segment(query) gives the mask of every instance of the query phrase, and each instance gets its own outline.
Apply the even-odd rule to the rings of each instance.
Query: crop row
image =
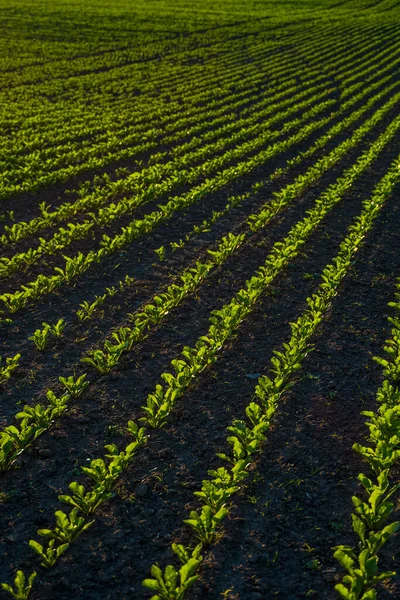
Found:
[[[301,367],[304,359],[311,350],[310,339],[323,321],[335,295],[365,237],[372,228],[381,209],[399,181],[400,156],[376,187],[371,198],[363,202],[363,210],[350,227],[347,235],[341,244],[339,253],[322,271],[322,282],[314,294],[306,300],[309,308],[294,322],[290,323],[291,337],[279,350],[274,350],[271,360],[271,376],[260,376],[254,393],[256,400],[249,403],[245,411],[246,419],[234,420],[228,428],[227,444],[230,448],[229,453],[217,453],[218,457],[228,464],[229,468],[223,467],[209,471],[210,479],[203,480],[201,490],[193,492],[201,501],[201,508],[192,512],[183,522],[190,527],[194,538],[194,545],[187,547],[172,543],[172,550],[181,562],[179,570],[169,564],[164,571],[156,564],[151,567],[152,578],[144,580],[143,585],[156,593],[152,600],[159,598],[166,600],[183,599],[187,589],[195,583],[202,560],[201,552],[209,547],[215,540],[220,523],[228,516],[231,497],[238,492],[264,442],[272,420],[285,392],[294,385],[294,376]],[[376,451],[356,445],[355,449],[368,456],[368,460],[378,477],[376,486],[363,475],[358,476],[369,494],[369,505],[357,498],[353,499],[358,516],[353,516],[353,525],[364,546],[359,559],[360,569],[354,570],[354,551],[348,547],[341,547],[335,555],[350,573],[346,588],[342,585],[336,586],[346,600],[372,600],[377,597],[372,593],[362,594],[365,590],[388,577],[388,573],[377,574],[377,561],[373,557],[390,535],[399,528],[398,522],[382,528],[382,524],[393,510],[394,506],[388,499],[398,488],[397,484],[389,488],[387,467],[393,465],[399,455],[394,451],[399,443],[397,410],[392,408],[398,406],[399,390],[391,388],[391,404],[384,404],[380,412],[381,418],[378,436],[375,427],[379,418],[369,412],[362,413],[373,419],[368,428],[373,431],[373,439],[380,448]],[[395,329],[389,348],[391,356],[398,358],[400,344],[399,329]],[[392,364],[391,381],[397,380],[399,366]],[[371,530],[368,541],[366,537],[367,527]]]
[[[27,252],[19,253],[8,259],[2,258],[2,275],[5,276],[24,266],[35,263],[44,254],[58,252],[74,240],[80,239],[91,231],[93,225],[90,221],[82,224],[69,223],[67,228],[62,227],[50,240],[45,241],[42,237],[38,248],[30,248]],[[54,212],[49,212],[48,207],[42,205],[42,216],[35,219],[30,223],[15,224],[11,227],[6,227],[7,234],[3,236],[3,243],[7,242],[7,239],[23,239],[27,235],[37,231],[57,220],[77,211],[82,207],[87,208],[101,205],[110,193],[114,194],[120,189],[129,189],[129,181],[125,180],[110,185],[110,191],[104,196],[97,194],[93,194],[89,197],[85,197],[73,204],[64,205]],[[171,185],[177,185],[183,181],[187,181],[187,176],[181,172],[182,163],[178,161],[176,168],[173,164],[168,164],[168,171],[162,170],[160,175],[154,166],[148,169],[150,177],[145,175],[147,170],[143,171],[143,180],[148,186],[140,199],[140,197],[118,205],[111,205],[110,209],[105,211],[100,210],[101,222],[107,221],[111,209],[111,217],[119,216],[136,205],[153,197],[155,192],[161,194],[171,189]],[[167,176],[168,172],[173,174],[180,173],[178,178],[171,177],[173,183],[168,182],[163,185],[152,186],[151,182],[162,178],[163,174]],[[143,189],[135,173],[132,179],[134,186],[131,191]],[[351,86],[345,93],[350,93],[355,87]],[[186,158],[186,162],[194,157],[190,155]],[[212,146],[213,152],[217,149]],[[116,185],[122,183],[123,187]]]
[[[230,181],[244,175],[273,157],[307,135],[309,128],[313,130],[316,126],[316,122],[304,127],[297,135],[288,138],[271,146],[266,150],[258,153],[247,161],[226,169],[211,181],[190,190],[190,192],[169,200],[165,205],[160,205],[159,210],[149,214],[143,219],[134,220],[112,239],[104,234],[99,251],[90,250],[88,254],[79,253],[74,257],[65,257],[65,268],[55,267],[57,275],[49,276],[41,274],[34,280],[24,285],[21,290],[11,293],[2,294],[0,298],[11,312],[16,312],[32,301],[36,301],[44,295],[66,283],[70,283],[76,277],[89,269],[91,265],[102,260],[107,256],[131,242],[139,236],[152,230],[157,224],[170,218],[176,211],[186,208],[203,197],[205,193],[216,190]],[[387,112],[398,102],[398,93],[382,108],[375,113],[358,131],[358,136],[352,138],[354,143],[376,123]],[[303,115],[302,122],[316,116],[320,111],[324,111],[330,102],[315,107]],[[243,144],[253,152],[265,140]],[[125,203],[122,201],[117,205],[128,211],[131,204],[138,201],[127,199]],[[298,118],[283,127],[289,133],[299,122]],[[240,156],[243,151],[243,146],[237,151],[232,151]],[[107,223],[114,218],[113,212],[108,216]]]
[[[98,199],[99,190],[96,186],[94,197],[85,197],[78,201],[76,205],[68,203],[60,207],[59,211],[53,211],[50,215],[47,209],[45,215],[36,219],[31,223],[14,224],[11,228],[6,228],[6,234],[2,238],[3,243],[7,243],[7,239],[14,242],[25,237],[27,233],[35,233],[41,229],[75,214],[82,209],[87,210],[99,206],[111,196],[124,191],[135,191],[129,186],[130,179],[110,184],[106,191],[109,195],[103,198],[104,191]],[[201,130],[192,127],[198,120],[200,128],[204,128],[206,124],[213,120],[215,114],[225,115],[230,110],[235,110],[239,103],[235,98],[240,98],[240,91],[236,90],[234,103],[231,105],[225,101],[220,108],[216,107],[211,103],[207,105],[206,112],[202,111],[194,122],[186,118],[181,121],[175,117],[174,124],[175,134],[170,133],[165,141],[169,143],[179,139],[182,133],[189,131],[193,134],[201,134]],[[275,89],[273,94],[269,94],[255,105],[263,106],[287,98],[292,98],[294,89],[293,77],[286,74],[285,78]],[[306,71],[311,73],[305,81],[304,91],[307,89],[307,85],[325,79],[319,75],[319,66],[320,56],[314,58],[311,62],[314,67],[307,67]],[[368,62],[372,61],[374,71],[377,67],[376,60],[376,53],[371,49],[368,55],[363,57],[364,78],[370,70]],[[155,167],[151,167],[148,172],[143,171],[143,179],[146,183],[150,183],[154,178],[153,172]],[[347,55],[345,59],[340,60],[345,64],[350,62],[350,74],[359,62],[358,60],[354,66],[351,62],[355,57]],[[262,81],[263,75],[256,72],[256,77],[251,76],[249,81],[254,81],[253,86]],[[384,56],[383,61],[388,60],[387,54],[388,50],[380,50],[379,56]],[[390,52],[389,58],[393,59],[396,54],[396,45]],[[131,176],[132,183],[137,187],[137,173]],[[254,88],[250,99],[256,98],[258,93]],[[351,79],[360,79],[360,73],[356,73]],[[336,51],[333,56],[333,61],[337,62]],[[165,172],[161,171],[159,178],[163,178]],[[139,133],[141,139],[143,139],[143,133]],[[149,147],[150,142],[142,148]],[[254,109],[250,108],[250,116]],[[195,144],[199,143],[196,136]],[[192,140],[188,145],[194,145]],[[372,57],[368,61],[368,56]],[[377,64],[382,67],[382,63]]]
[[[111,139],[109,130],[103,140],[91,140],[90,147],[83,145],[82,150],[71,148],[70,140],[67,144],[66,152],[58,158],[55,152],[59,152],[56,147],[44,162],[39,172],[34,168],[34,163],[30,164],[27,156],[24,156],[23,170],[20,174],[27,173],[30,178],[24,183],[18,184],[18,178],[8,187],[4,187],[4,194],[14,193],[16,191],[31,191],[39,186],[45,185],[58,180],[62,180],[93,167],[99,168],[109,162],[112,155],[114,161],[132,155],[132,150],[128,147],[136,139],[141,141],[138,148],[135,148],[135,153],[140,154],[143,140],[149,139],[147,149],[154,147],[153,137],[157,136],[155,128],[135,131],[137,120],[133,115],[123,121],[123,128],[120,132],[114,125]],[[320,52],[320,56],[314,57],[315,50],[309,51],[311,65],[325,61],[329,67],[329,58],[337,56],[344,42],[332,42],[329,38],[328,48],[333,45],[333,50],[326,52]],[[350,60],[361,55],[361,48],[357,46],[357,34],[351,44],[356,49],[352,54],[349,47],[346,57],[338,61],[341,62]],[[294,75],[295,65],[289,67],[285,64],[287,58],[277,60],[283,63],[283,70],[286,78]],[[365,46],[376,49],[377,41],[368,39]],[[57,167],[57,160],[68,166],[58,171],[53,170]],[[5,173],[5,183],[15,170],[13,166],[13,170]],[[152,116],[151,121],[154,122],[154,107],[148,107]],[[95,157],[87,159],[88,153],[95,152]],[[136,124],[133,130],[129,128],[129,121]],[[274,69],[270,65],[269,70],[274,77]],[[149,119],[143,119],[142,115],[143,123],[146,127]],[[212,107],[208,93],[208,98],[207,106]],[[36,151],[32,156],[34,162],[38,153]],[[232,68],[228,71],[230,79],[232,76]],[[304,62],[306,54],[299,59]],[[173,113],[176,121],[176,109]],[[263,81],[259,74],[258,80]],[[193,101],[199,101],[196,96]],[[203,108],[200,114],[205,113]],[[72,164],[76,161],[77,165]],[[366,55],[363,60],[367,59]]]
[[[263,121],[261,125],[250,126],[252,122],[264,118],[276,108],[274,104],[257,114],[255,119],[247,119],[248,128],[240,128],[236,134],[232,130],[230,138],[224,137],[217,143],[211,143],[198,151],[190,152],[158,168],[154,165],[143,170],[140,174],[136,173],[129,178],[110,183],[102,194],[93,194],[91,198],[84,197],[73,207],[69,206],[69,211],[76,210],[78,204],[87,211],[89,207],[98,209],[97,214],[92,212],[90,221],[78,224],[68,223],[68,229],[62,228],[51,238],[47,241],[41,238],[38,248],[30,248],[28,252],[18,254],[9,259],[2,258],[2,268],[0,275],[4,277],[18,270],[21,264],[33,264],[42,256],[62,249],[72,241],[87,236],[95,224],[106,225],[116,218],[129,212],[135,207],[172,191],[180,185],[190,183],[215,171],[213,161],[205,161],[208,155],[225,151],[227,160],[231,160],[227,149],[249,138],[257,139],[264,130],[269,131],[270,127],[303,110],[314,98],[307,95],[325,88],[325,83],[306,92],[307,99],[292,108],[279,112],[271,118]],[[100,208],[109,198],[118,193],[125,193],[129,192],[136,195],[130,200],[125,199],[104,209]],[[7,230],[16,237],[20,231],[20,237],[26,237],[27,227],[18,227],[14,226]],[[41,225],[48,226],[51,216],[43,210]],[[315,96],[315,100],[319,101],[330,94],[330,90],[324,90]],[[235,130],[238,124],[234,123]],[[291,98],[288,104],[292,104]],[[197,163],[201,164],[194,168]]]
[[[363,458],[370,468],[371,476],[361,473],[357,476],[363,490],[352,497],[355,512],[351,515],[353,529],[359,540],[356,548],[346,545],[336,546],[334,556],[346,572],[341,583],[337,584],[335,588],[344,600],[377,600],[376,587],[378,583],[394,575],[394,572],[380,571],[378,567],[379,553],[382,547],[400,527],[400,521],[388,522],[395,509],[394,494],[398,491],[400,484],[396,481],[395,472],[400,456],[400,389],[398,384],[400,372],[400,321],[398,314],[400,307],[399,301],[388,304],[395,309],[395,315],[388,318],[392,325],[391,335],[383,349],[386,353],[386,359],[379,356],[373,358],[382,368],[384,379],[376,394],[377,410],[361,411],[367,419],[365,423],[368,429],[367,446],[356,442],[352,448]]]
[[[168,314],[172,308],[178,305],[187,294],[193,292],[207,276],[231,254],[243,244],[245,234],[222,238],[215,251],[211,251],[212,259],[205,262],[197,262],[194,268],[190,268],[180,276],[184,285],[172,284],[162,293],[154,298],[152,303],[147,304],[134,317],[134,328],[122,327],[114,332],[111,338],[104,343],[103,350],[94,350],[82,360],[92,365],[102,374],[107,373],[117,365],[123,353],[131,349],[132,345],[143,339],[149,328],[159,324],[164,315]],[[48,391],[49,406],[47,408],[40,404],[32,408],[26,407],[26,411],[18,414],[22,420],[19,427],[12,425],[3,432],[1,444],[2,450],[1,460],[2,470],[6,470],[22,450],[27,447],[66,410],[69,397],[63,395],[57,404],[53,391]],[[300,194],[306,187],[320,178],[324,172],[340,160],[360,139],[369,129],[370,125],[379,121],[379,110],[370,121],[357,131],[350,140],[346,140],[329,154],[318,161],[304,175],[300,175],[295,183],[284,187],[274,200],[261,208],[259,212],[249,218],[247,233],[261,229],[277,214]],[[382,149],[382,139],[387,141],[397,130],[399,125],[396,119],[388,129],[387,133],[376,142],[359,160],[356,168],[350,168],[347,175],[346,186],[350,185],[359,174],[363,172]],[[29,409],[29,415],[24,413]]]
[[[109,152],[115,155],[115,150],[119,151],[121,145],[128,145],[139,124],[137,135],[143,138],[156,133],[148,128],[148,121],[153,122],[157,113],[153,102],[147,103],[147,106],[140,106],[138,112],[140,115],[139,123],[135,113],[129,115],[127,119],[122,119],[122,129],[115,128],[115,124],[110,123],[109,127],[113,129],[113,136],[110,141],[110,132],[103,134],[103,139],[91,139],[90,146],[98,156],[94,164],[100,166],[107,163],[110,159],[105,157]],[[77,173],[82,172],[90,167],[92,161],[87,161],[76,166],[69,166],[67,170],[62,170],[57,176],[55,172],[52,172],[57,165],[57,153],[61,153],[59,159],[67,165],[71,165],[75,161],[80,161],[80,155],[79,146],[74,149],[69,141],[67,142],[64,153],[62,148],[53,147],[51,154],[48,157],[49,165],[45,160],[39,172],[33,170],[34,163],[26,165],[26,156],[24,163],[24,171],[30,175],[31,182],[27,181],[22,187],[17,185],[18,179],[14,180],[17,182],[7,191],[7,185],[4,191],[5,194],[15,191],[28,191],[33,189],[32,185],[36,186],[59,180]],[[163,108],[163,112],[161,123],[168,122],[173,114],[173,122],[176,122],[177,110],[182,111],[182,108],[177,107],[172,104],[172,106]],[[207,76],[204,80],[203,85],[208,90],[205,92],[199,91],[193,99],[194,105],[201,101],[202,95],[206,94],[209,106],[211,101]],[[235,83],[239,83],[239,76],[235,74],[235,69],[230,65],[228,66],[232,67],[227,70],[225,77],[231,84]],[[90,128],[90,121],[85,121],[85,128],[86,134],[94,138],[94,133]],[[265,59],[266,48],[262,46],[261,57]],[[88,149],[84,145],[81,150],[87,155]],[[129,123],[134,124],[133,131],[129,130]],[[98,116],[94,121],[95,127],[98,127]],[[14,166],[12,171],[5,175],[10,177],[14,170]],[[121,156],[128,155],[128,148]],[[33,161],[38,154],[37,150],[33,156]],[[200,115],[204,112],[204,108],[200,108]],[[51,166],[50,172],[46,174],[46,171]],[[170,90],[171,82],[169,79],[168,84]],[[192,82],[198,88],[197,82]],[[272,67],[272,76],[275,70]],[[257,79],[261,81],[260,74]],[[126,142],[123,141],[127,134]],[[232,57],[228,58],[231,62]],[[217,98],[219,93],[217,90]],[[117,155],[114,159],[118,159]],[[249,79],[248,74],[246,79]],[[123,117],[124,113],[120,116]]]
[[[209,227],[228,212],[230,208],[237,205],[250,197],[252,193],[262,190],[263,185],[271,179],[280,177],[292,167],[297,166],[304,160],[314,154],[318,148],[322,148],[334,137],[358,119],[380,97],[379,95],[372,98],[364,107],[351,113],[349,117],[341,121],[320,138],[307,150],[288,162],[286,169],[280,169],[272,174],[265,182],[258,182],[252,186],[252,190],[245,194],[230,198],[228,203],[223,211],[213,212],[211,219],[204,221],[201,227],[196,225],[191,235],[187,235],[186,239],[170,245],[175,249],[184,245],[192,236]],[[289,190],[293,190],[291,195],[293,201],[293,191],[297,191],[297,196],[304,187],[314,181],[316,177],[320,176],[325,168],[336,163],[342,154],[339,148],[325,159],[321,160],[303,176],[299,176],[291,187],[287,187],[282,190],[274,202],[269,208],[285,206],[290,196]],[[364,96],[388,81],[391,77],[386,77],[370,86],[343,104],[339,113],[344,112],[353,106]],[[104,301],[108,294],[107,292],[92,303],[84,302],[81,310],[77,310],[77,314],[80,319],[88,318],[96,308],[100,301]],[[8,367],[4,367],[7,379],[11,371]],[[265,214],[259,222],[266,224]],[[390,92],[394,85],[388,87],[385,92]],[[75,230],[70,224],[71,234]],[[164,246],[159,252],[165,252]],[[258,220],[254,215],[253,220]],[[327,118],[326,123],[331,119]],[[23,254],[16,256],[23,257]]]
[[[262,151],[254,157],[226,169],[212,180],[193,188],[187,193],[172,199],[155,211],[142,219],[137,219],[122,228],[122,233],[111,238],[104,234],[99,251],[91,250],[85,255],[81,252],[72,257],[65,257],[65,266],[55,268],[57,275],[50,276],[40,275],[34,280],[24,285],[21,290],[11,293],[3,294],[0,298],[11,312],[19,310],[32,301],[36,301],[53,290],[70,281],[88,270],[92,264],[99,262],[116,250],[130,243],[137,237],[152,230],[156,225],[170,217],[178,210],[186,208],[203,197],[205,193],[219,188],[238,176],[255,168],[258,162],[265,161],[267,157],[273,157],[289,145],[289,141],[285,140],[272,145],[268,150]],[[301,123],[325,111],[333,102],[328,101],[307,112],[302,118],[291,122],[290,126],[286,126],[284,130],[296,129]],[[230,152],[231,158],[235,155],[240,156],[246,148],[248,153],[256,151],[257,147],[264,145],[265,141],[272,138],[270,133],[257,139],[256,143],[248,142],[239,149]],[[107,215],[107,222],[111,222],[118,215],[115,213],[127,212],[132,209],[132,204],[137,205],[139,201],[127,199],[119,203],[120,209],[110,208]],[[212,162],[216,171],[224,160],[215,158]],[[142,192],[144,196],[153,192],[148,188]],[[102,217],[106,219],[104,212]],[[275,137],[279,136],[278,132]]]
[[[162,377],[167,386],[157,385],[155,391],[149,395],[143,409],[146,416],[140,419],[148,427],[159,427],[163,425],[176,402],[197,375],[216,360],[221,351],[245,317],[252,311],[257,301],[278,274],[299,251],[305,241],[327,213],[331,210],[354,181],[367,168],[400,126],[399,122],[388,127],[388,132],[382,135],[357,163],[357,168],[351,168],[321,199],[317,200],[315,208],[309,211],[307,217],[295,225],[283,242],[276,242],[264,265],[247,283],[246,287],[238,292],[229,304],[212,313],[210,328],[206,336],[201,336],[195,346],[185,348],[180,359],[171,361],[175,373],[164,373]],[[83,469],[95,482],[94,489],[87,491],[74,481],[70,488],[76,495],[61,498],[74,507],[68,515],[60,510],[56,512],[57,524],[54,529],[42,530],[40,534],[49,541],[46,547],[32,540],[31,547],[41,555],[43,564],[48,567],[53,565],[78,535],[93,523],[79,514],[78,500],[88,515],[93,513],[109,494],[110,487],[130,462],[139,446],[144,444],[147,438],[146,430],[129,421],[128,428],[134,439],[122,452],[114,445],[106,446],[108,463],[102,459],[96,459]],[[364,230],[374,219],[380,208],[376,199],[381,198],[383,203],[398,177],[398,164],[396,164],[374,195],[370,203],[366,203],[365,209],[350,234],[350,240],[357,247],[364,234]],[[312,298],[312,309],[318,311],[319,299]],[[348,239],[342,249],[349,259]],[[324,288],[336,289],[328,280]],[[336,267],[340,269],[341,263],[337,261]]]

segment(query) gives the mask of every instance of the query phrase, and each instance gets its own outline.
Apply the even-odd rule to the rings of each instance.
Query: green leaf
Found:
[[[173,591],[176,589],[177,585],[177,580],[178,574],[176,570],[173,565],[167,565],[166,569],[165,570],[165,579],[168,590]]]
[[[357,600],[356,596],[347,589],[343,584],[339,583],[340,584],[335,585],[335,589],[344,600]]]
[[[154,579],[144,579],[142,583],[143,586],[153,591],[160,591],[160,587],[158,582]]]
[[[43,547],[41,544],[34,540],[29,540],[29,546],[41,557],[43,557],[44,553],[43,551]]]
[[[354,567],[355,562],[353,558],[345,551],[341,550],[343,549],[339,549],[334,553],[334,557],[341,565],[347,571],[351,573]]]
[[[377,599],[377,595],[375,590],[373,589],[369,589],[361,598],[361,600],[375,600]]]
[[[352,515],[352,523],[354,531],[358,534],[363,545],[365,544],[365,535],[366,529],[365,525],[362,521],[357,515],[353,514]]]

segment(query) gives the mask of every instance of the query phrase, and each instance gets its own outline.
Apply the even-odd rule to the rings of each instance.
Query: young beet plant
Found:
[[[103,482],[97,483],[93,489],[89,491],[86,491],[85,487],[77,482],[71,482],[69,489],[72,495],[59,495],[59,500],[75,508],[77,508],[86,516],[93,514],[100,505],[106,500],[112,497],[112,492],[110,492],[107,485]]]
[[[45,431],[46,431],[53,421],[61,415],[66,409],[70,396],[67,392],[58,398],[50,389],[46,395],[48,402],[48,407],[38,404],[33,407],[26,405],[22,411],[16,414],[16,418],[20,421],[19,425],[11,425],[5,428],[0,434],[0,472],[6,471],[13,463],[17,457]]]
[[[101,350],[94,350],[89,357],[82,358],[81,362],[92,366],[101,374],[107,374],[117,365],[123,352],[129,348],[129,340],[118,344],[114,344],[108,340],[105,343],[105,352]]]
[[[10,586],[9,584],[3,583],[1,585],[4,590],[10,593],[15,600],[27,600],[30,594],[34,580],[37,574],[34,572],[30,575],[27,582],[23,571],[18,570],[14,580],[14,587]]]
[[[59,319],[57,323],[53,325],[48,324],[44,322],[42,324],[43,328],[42,330],[38,329],[28,339],[33,341],[35,345],[38,350],[43,351],[48,345],[49,341],[53,338],[61,338],[63,332],[65,327],[65,323],[63,319]]]
[[[0,385],[3,384],[10,378],[11,374],[18,366],[21,355],[17,353],[14,357],[10,357],[6,358],[4,366],[2,357],[0,357]]]
[[[38,535],[50,541],[46,547],[34,540],[29,540],[29,546],[40,556],[42,566],[49,568],[53,567],[56,563],[61,555],[66,551],[70,543],[74,541],[79,535],[88,529],[92,525],[94,521],[86,522],[84,517],[79,516],[78,512],[78,508],[74,507],[68,515],[61,511],[55,511],[56,525],[52,530],[48,529],[42,529],[38,530]]]
[[[59,379],[60,383],[64,386],[70,395],[74,398],[78,398],[89,385],[89,383],[86,379],[86,373],[77,378],[70,376],[67,378],[60,376]]]
[[[3,301],[8,310],[12,313],[16,312],[26,305],[26,301],[27,293],[24,291],[18,291],[12,294],[10,293],[5,293],[0,296],[0,300]]]
[[[78,306],[82,307],[76,311],[77,316],[80,321],[84,321],[92,318],[95,312],[98,307],[103,305],[107,297],[111,297],[115,295],[118,291],[118,289],[114,287],[110,288],[106,287],[106,293],[100,296],[95,296],[95,300],[91,303],[84,301]],[[119,287],[120,291],[124,291],[127,287],[131,285],[134,279],[126,275],[125,280],[120,282]]]
[[[189,519],[183,521],[194,530],[199,541],[205,545],[211,544],[215,537],[217,528],[219,524],[228,514],[228,510],[224,507],[222,507],[215,513],[210,506],[206,505],[202,507],[201,512],[195,511],[191,511]]]
[[[200,555],[201,547],[199,544],[193,552],[188,551],[183,545],[172,544],[172,549],[178,557],[183,566],[177,571],[172,565],[168,565],[164,572],[157,565],[153,565],[151,569],[152,578],[143,580],[143,585],[157,594],[151,600],[183,600],[186,592],[195,582],[199,576],[195,574],[198,567],[202,560]]]

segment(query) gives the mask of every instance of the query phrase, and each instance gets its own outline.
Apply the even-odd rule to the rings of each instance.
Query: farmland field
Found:
[[[352,600],[393,600],[400,597],[399,568],[400,341],[400,2],[395,0],[217,0],[86,0],[0,0],[0,552],[0,597],[37,600],[184,600],[343,599]]]

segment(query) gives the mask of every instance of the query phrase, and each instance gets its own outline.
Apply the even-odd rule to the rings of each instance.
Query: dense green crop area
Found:
[[[398,464],[400,456],[400,209],[400,2],[393,0],[262,0],[96,1],[0,0],[0,523],[0,595],[6,599],[144,599],[163,600],[295,598],[387,600],[398,598]]]

